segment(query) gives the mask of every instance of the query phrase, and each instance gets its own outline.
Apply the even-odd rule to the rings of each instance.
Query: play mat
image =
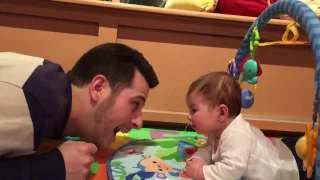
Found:
[[[204,144],[207,136],[196,134],[198,133],[187,131],[179,131],[158,129],[143,128],[139,130],[133,130],[126,134],[118,133],[116,141],[110,145],[109,149],[104,151],[99,152],[94,156],[95,160],[91,167],[91,170],[88,176],[87,180],[138,180],[143,179],[147,180],[156,179],[168,179],[172,180],[177,179],[189,179],[183,175],[182,170],[185,164],[185,160],[194,152],[195,148]],[[61,143],[63,141],[46,141],[42,147],[42,152],[47,151]],[[79,140],[76,138],[68,138],[71,140]]]

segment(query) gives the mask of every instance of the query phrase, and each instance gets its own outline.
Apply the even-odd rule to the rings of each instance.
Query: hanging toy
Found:
[[[254,98],[256,94],[257,89],[258,77],[256,76],[261,76],[262,74],[262,70],[260,65],[254,58],[255,53],[256,49],[259,44],[260,37],[258,31],[257,27],[253,28],[250,40],[250,58],[247,58],[242,61],[240,65],[240,70],[241,74],[240,79],[240,86],[244,80],[246,83],[254,85],[254,91],[252,92],[249,90],[243,90],[242,93],[242,108],[248,109],[249,108],[254,104]]]
[[[242,73],[241,80],[241,81],[245,81],[249,84],[253,84],[254,85],[258,83],[258,77],[256,76],[261,76],[262,72],[261,68],[259,63],[252,59],[247,58],[243,60],[240,65],[240,72]]]
[[[312,127],[309,123],[306,127],[305,135],[300,138],[299,139],[296,143],[295,148],[297,154],[302,161],[303,159],[303,170],[308,172],[307,173],[307,178],[311,178],[313,174],[313,168],[316,162],[317,147],[318,141],[318,132],[314,130],[315,124],[317,122],[318,116],[317,117],[318,111],[318,99],[319,87],[320,86],[316,85],[316,90],[315,99],[313,105],[313,114],[312,118],[313,120]]]
[[[283,35],[281,41],[277,41],[269,42],[259,43],[259,46],[263,46],[278,45],[310,45],[310,42],[308,41],[298,41],[299,36],[299,32],[297,28],[297,25],[296,21],[292,21],[291,23],[287,25],[286,30]],[[290,33],[290,31],[293,37],[291,39],[287,39]]]
[[[313,111],[313,115],[312,119],[313,119],[312,127],[309,123],[306,127],[305,135],[300,138],[296,143],[295,148],[297,154],[302,161],[303,159],[303,170],[308,172],[307,173],[307,178],[311,178],[313,173],[313,168],[315,164],[316,160],[317,149],[318,137],[318,132],[314,130],[315,124],[317,122],[318,116],[317,117],[318,111],[318,97],[319,87],[317,84],[317,90],[315,95],[315,99],[313,105],[314,106]]]
[[[234,77],[235,76],[236,68],[235,62],[234,59],[230,61],[229,61],[227,69],[227,72]]]
[[[316,156],[318,137],[318,132],[314,131],[311,125],[307,125],[306,131],[304,136],[299,139],[296,144],[295,148],[296,152],[299,157],[299,158],[303,160],[303,170],[306,171],[307,171],[307,178],[311,178],[312,177],[313,169],[314,166],[316,161]]]

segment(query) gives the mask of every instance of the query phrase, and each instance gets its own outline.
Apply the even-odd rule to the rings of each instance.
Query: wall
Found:
[[[148,120],[157,121],[186,123],[187,108],[185,104],[185,94],[190,83],[200,75],[212,71],[225,71],[229,60],[233,59],[241,43],[243,37],[255,18],[226,15],[182,11],[98,1],[31,1],[14,1],[0,1],[0,51],[13,51],[46,58],[55,62],[62,64],[65,70],[70,69],[77,59],[86,51],[96,45],[106,42],[116,42],[125,43],[141,51],[154,67],[160,79],[160,85],[151,92],[144,111],[144,118]],[[305,131],[305,124],[311,121],[315,89],[313,81],[315,65],[312,52],[309,46],[271,46],[267,47],[259,47],[256,53],[257,60],[262,64],[263,73],[259,81],[255,105],[251,109],[243,111],[248,120],[255,125],[264,129],[288,131]],[[261,34],[262,40],[267,41],[280,40],[288,22],[279,20],[271,20]],[[306,34],[300,30],[302,39],[307,41]],[[253,87],[245,85],[248,89]]]

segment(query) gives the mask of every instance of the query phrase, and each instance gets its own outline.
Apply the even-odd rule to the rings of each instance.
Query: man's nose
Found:
[[[142,128],[143,124],[143,122],[142,115],[138,115],[140,116],[134,118],[132,121],[132,125],[133,127],[131,128],[138,129]]]

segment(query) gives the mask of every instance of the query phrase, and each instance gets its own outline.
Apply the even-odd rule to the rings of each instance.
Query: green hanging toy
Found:
[[[256,49],[259,44],[260,36],[256,26],[252,31],[252,33],[250,39],[250,59],[248,58],[242,61],[240,65],[240,72],[242,73],[241,76],[240,82],[246,81],[248,84],[252,84],[254,85],[258,83],[258,77],[256,76],[261,76],[262,72],[261,68],[259,64],[255,59],[254,61],[254,57]]]
[[[256,94],[257,89],[258,77],[256,76],[261,76],[262,72],[262,70],[258,62],[254,59],[255,51],[257,47],[259,44],[260,36],[259,38],[259,33],[257,29],[257,27],[254,27],[252,31],[250,39],[250,58],[247,58],[242,61],[240,65],[240,73],[241,71],[240,80],[240,86],[244,80],[246,83],[254,85],[254,89],[252,93],[250,90],[246,89],[242,91],[242,108],[248,109],[249,108],[254,104],[254,98]]]

